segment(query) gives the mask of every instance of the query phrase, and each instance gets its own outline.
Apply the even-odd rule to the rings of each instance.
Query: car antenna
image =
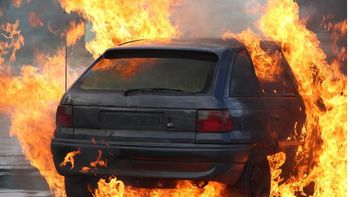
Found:
[[[65,92],[67,92],[67,88],[68,72],[68,58],[67,60],[68,52],[67,39],[68,33],[67,35],[68,30],[66,13],[67,14],[65,10],[64,12],[65,16],[64,17],[64,21],[66,29],[65,46],[65,62],[64,83]]]

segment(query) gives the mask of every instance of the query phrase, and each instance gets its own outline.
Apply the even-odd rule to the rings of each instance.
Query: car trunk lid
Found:
[[[74,106],[73,111],[74,133],[74,137],[78,138],[85,137],[104,138],[108,137],[109,139],[118,140],[145,141],[163,141],[186,142],[191,142],[195,139],[196,123],[196,110],[176,109],[142,108],[100,107],[102,106]]]
[[[72,91],[65,96],[62,102],[73,106],[73,116],[74,138],[84,138],[105,139],[129,141],[143,141],[186,142],[194,142],[196,134],[197,109],[219,109],[224,107],[222,102],[211,96],[185,96],[155,95],[143,95],[125,96],[120,93],[111,94],[107,92],[76,92]]]

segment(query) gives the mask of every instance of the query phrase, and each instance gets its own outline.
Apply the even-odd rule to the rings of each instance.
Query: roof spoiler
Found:
[[[122,46],[127,44],[141,41],[145,41],[147,39],[135,39],[137,40],[132,40],[128,41],[118,44],[118,46]]]

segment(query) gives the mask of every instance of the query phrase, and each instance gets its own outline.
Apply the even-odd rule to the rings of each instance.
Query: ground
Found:
[[[45,197],[51,195],[48,189],[48,187],[44,179],[40,175],[37,170],[30,166],[28,162],[25,159],[21,151],[21,149],[17,140],[9,135],[10,119],[6,116],[0,113],[0,137],[1,141],[0,146],[0,197],[9,197],[7,196],[16,197]]]

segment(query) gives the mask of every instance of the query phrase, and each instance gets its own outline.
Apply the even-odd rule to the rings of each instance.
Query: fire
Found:
[[[84,165],[80,171],[84,173],[86,173],[92,171],[92,172],[96,170],[99,167],[107,167],[107,160],[102,159],[102,151],[100,150],[98,150],[98,155],[96,160],[91,162],[90,163],[90,167],[85,166]],[[75,157],[81,153],[80,150],[76,150],[78,151],[72,151],[66,154],[64,161],[62,161],[60,165],[61,167],[66,166],[69,164],[70,164],[72,170],[75,166],[75,161],[76,161]]]
[[[115,177],[111,177],[107,179],[100,179],[97,184],[98,188],[89,188],[92,193],[95,197],[110,197],[119,196],[136,197],[141,195],[146,196],[158,196],[162,197],[175,196],[185,196],[190,195],[204,197],[218,197],[228,193],[225,192],[226,185],[214,182],[209,182],[207,186],[200,190],[189,181],[178,181],[175,189],[148,189],[134,188],[130,186],[125,186],[123,182]],[[85,166],[80,170],[82,173],[93,172],[99,167],[107,167],[107,160],[102,160],[102,151],[99,149],[98,154],[96,161],[90,162],[90,167]],[[64,166],[70,164],[72,170],[75,166],[76,155],[81,154],[79,150],[70,152],[65,156],[64,161],[59,165]]]
[[[16,61],[16,52],[24,45],[24,39],[19,28],[19,22],[18,20],[13,24],[8,23],[1,26],[1,34],[5,39],[0,45],[0,63],[2,67],[0,71],[0,84],[2,97],[0,99],[0,111],[11,116],[11,135],[18,139],[22,147],[24,154],[31,164],[38,169],[47,182],[52,192],[57,196],[65,196],[64,183],[64,178],[57,173],[54,166],[50,149],[50,142],[53,136],[55,124],[54,125],[55,110],[64,91],[64,54],[63,50],[59,50],[55,56],[38,55],[37,60],[39,66],[24,65],[18,75],[13,72],[11,66],[5,68],[5,64]],[[172,3],[165,1],[160,6],[152,1],[144,1],[135,12],[134,5],[129,5],[129,2],[122,1],[118,4],[107,1],[103,4],[99,1],[61,1],[62,5],[70,11],[77,11],[89,20],[93,25],[92,29],[96,34],[96,39],[88,43],[88,48],[92,54],[97,55],[104,51],[105,49],[125,40],[136,38],[165,37],[170,37],[174,35],[176,31],[169,21],[169,10]],[[67,44],[72,45],[82,36],[83,32],[81,23],[74,28],[74,33],[68,33],[67,40]],[[77,77],[76,71],[70,71],[70,80]],[[22,4],[20,0],[13,0],[13,4],[18,7]],[[95,164],[103,165],[102,160]],[[151,6],[143,7],[147,2]],[[95,7],[92,5],[99,5],[104,5],[101,7]],[[78,7],[84,7],[80,11]],[[128,32],[128,36],[122,34]],[[106,10],[110,10],[106,15]]]
[[[71,166],[71,168],[72,170],[75,166],[75,156],[81,153],[80,152],[78,149],[78,151],[74,151],[67,153],[67,154],[64,159],[64,161],[59,165],[62,166],[66,166],[69,162]]]
[[[98,189],[92,192],[95,197],[104,197],[121,196],[128,197],[149,196],[168,197],[175,196],[173,197],[182,196],[188,196],[211,197],[219,197],[227,195],[225,192],[225,185],[218,183],[214,182],[210,182],[205,188],[199,189],[190,182],[188,181],[178,181],[176,188],[172,189],[145,189],[133,188],[129,186],[125,186],[123,182],[118,180],[114,177],[112,177],[107,180],[101,179],[98,183]]]
[[[297,79],[299,91],[304,101],[306,109],[307,119],[303,132],[304,142],[299,148],[297,159],[299,174],[295,177],[284,183],[277,177],[273,177],[273,187],[272,196],[294,196],[298,193],[302,194],[306,192],[304,188],[314,184],[313,191],[313,196],[346,196],[346,179],[347,175],[346,166],[347,161],[346,152],[347,141],[346,136],[346,99],[347,95],[346,84],[346,77],[340,70],[338,62],[327,63],[326,56],[322,50],[316,35],[307,29],[303,20],[299,18],[298,5],[292,0],[268,0],[263,16],[259,20],[259,28],[265,38],[274,40],[282,44],[283,52],[293,71]],[[271,170],[273,175],[279,174],[278,168],[284,161],[284,157],[278,154],[270,158]],[[246,39],[251,40],[252,36],[252,32],[246,31],[242,36]],[[346,27],[343,23],[341,32],[346,32]]]
[[[304,187],[314,184],[313,191],[313,196],[346,196],[346,164],[347,160],[346,153],[346,99],[347,95],[346,86],[346,78],[339,68],[340,63],[345,60],[346,49],[340,49],[342,56],[331,63],[327,63],[325,54],[321,49],[316,35],[307,29],[303,20],[299,18],[298,5],[292,0],[268,0],[266,6],[257,10],[263,9],[264,13],[259,22],[259,28],[263,38],[271,39],[280,42],[285,56],[295,74],[299,87],[299,91],[305,102],[307,119],[303,133],[304,144],[298,148],[297,156],[299,175],[283,183],[279,176],[281,172],[279,168],[285,161],[285,153],[279,153],[269,157],[272,174],[272,196],[293,196],[306,193]],[[19,28],[20,23],[17,21],[13,24],[8,23],[1,26],[0,34],[6,39],[0,43],[0,89],[1,93],[0,102],[0,111],[7,114],[11,117],[11,135],[16,137],[21,144],[23,152],[31,164],[38,169],[56,196],[65,196],[63,177],[57,173],[53,164],[50,148],[50,142],[53,135],[55,110],[64,91],[64,55],[63,50],[58,50],[56,55],[41,55],[37,58],[38,66],[24,65],[19,74],[14,73],[11,67],[4,66],[16,61],[16,53],[24,44],[24,39]],[[177,5],[179,1],[171,0],[151,0],[129,1],[117,0],[117,2],[92,0],[60,0],[62,6],[68,13],[77,12],[87,21],[91,23],[95,38],[87,43],[86,47],[95,58],[106,49],[128,40],[144,38],[170,38],[180,35],[179,31],[170,21],[171,7]],[[205,197],[225,195],[225,186],[215,182],[210,182],[204,189],[199,189],[187,181],[178,181],[176,189],[138,189],[127,186],[114,177],[109,179],[101,179],[98,183],[98,188],[92,192],[96,196],[201,196]],[[275,65],[275,57],[265,53],[260,50],[258,35],[249,30],[234,35],[246,45],[253,58],[259,78],[273,81],[279,70],[272,66],[267,69],[266,65]],[[67,33],[67,42],[68,46],[74,45],[83,35],[85,31],[82,23],[76,23]],[[332,25],[331,29],[333,41],[339,39],[339,34],[346,33],[346,20],[341,23]],[[101,160],[102,153],[93,164],[102,166],[106,166],[106,161]],[[13,4],[18,7],[22,4],[20,0],[13,0]],[[71,71],[71,80],[77,76],[76,72]],[[90,167],[84,167],[81,171],[89,171]],[[228,32],[225,36],[233,36]],[[75,160],[73,155],[70,162]],[[132,68],[132,72],[138,68]]]
[[[269,156],[268,155],[269,166],[270,164],[271,180],[271,187],[272,193],[271,191],[271,196],[279,196],[281,195],[277,192],[279,189],[279,183],[283,181],[283,180],[280,176],[282,172],[281,167],[285,162],[286,158],[286,154],[282,152],[279,152],[279,153]]]
[[[243,43],[244,43],[251,56],[252,60],[254,64],[256,74],[260,81],[276,81],[277,79],[277,75],[278,77],[281,72],[280,67],[276,65],[280,65],[280,60],[279,55],[278,53],[268,54],[265,50],[264,51],[260,45],[260,38],[256,35],[254,35],[252,31],[249,29],[245,31],[244,31],[239,34],[235,34],[230,32],[227,32],[223,34],[224,39],[235,38],[239,40]]]
[[[70,22],[69,28],[66,35],[66,42],[68,47],[73,46],[81,37],[85,35],[85,24],[84,22],[80,22],[78,23],[74,21]]]
[[[1,25],[0,30],[1,35],[6,39],[5,43],[0,41],[0,64],[4,63],[5,59],[4,58],[4,56],[11,52],[11,55],[9,61],[12,62],[16,61],[16,53],[24,44],[24,37],[23,37],[19,28],[20,23],[17,19],[16,22],[12,24],[10,23],[6,23],[5,25]],[[12,50],[12,52],[9,51]]]
[[[107,160],[103,160],[102,157],[102,151],[100,150],[98,150],[98,155],[96,161],[94,161],[90,162],[90,167],[84,166],[83,168],[82,166],[81,172],[87,173],[87,172],[91,171],[91,167],[95,169],[98,167],[107,167]],[[66,166],[69,164],[70,164],[72,170],[75,166],[75,157],[81,153],[80,150],[76,150],[78,151],[72,151],[66,154],[64,161],[62,161],[60,165],[61,167]]]
[[[90,22],[92,26],[92,30],[95,34],[95,38],[86,44],[87,50],[96,58],[107,49],[125,41],[136,39],[169,38],[176,36],[177,32],[176,28],[171,23],[169,19],[170,15],[170,8],[178,3],[178,1],[172,0],[148,0],[130,1],[118,0],[114,1],[104,0],[77,0],[73,1],[69,0],[60,0],[62,6],[68,13],[75,12],[79,13],[84,19]]]
[[[15,75],[12,73],[1,73],[0,78],[1,95],[0,102],[0,111],[7,114],[11,117],[11,125],[10,134],[18,139],[22,147],[23,152],[30,164],[38,169],[47,182],[51,190],[58,196],[65,196],[63,177],[58,174],[55,169],[50,149],[50,142],[52,138],[55,125],[54,121],[55,111],[56,107],[63,92],[63,82],[64,70],[61,66],[65,60],[62,51],[58,51],[57,56],[45,57],[40,67],[36,67],[29,65],[23,66],[19,75]]]
[[[94,197],[122,197],[124,196],[124,192],[125,186],[123,182],[119,180],[118,181],[116,177],[112,177],[114,178],[111,178],[107,181],[103,179],[102,179],[97,183],[99,189],[94,191],[93,194]]]
[[[102,157],[102,151],[100,150],[98,150],[98,156],[96,160],[96,161],[91,162],[90,165],[92,167],[97,168],[98,166],[105,167],[107,166],[107,160],[103,160]]]

